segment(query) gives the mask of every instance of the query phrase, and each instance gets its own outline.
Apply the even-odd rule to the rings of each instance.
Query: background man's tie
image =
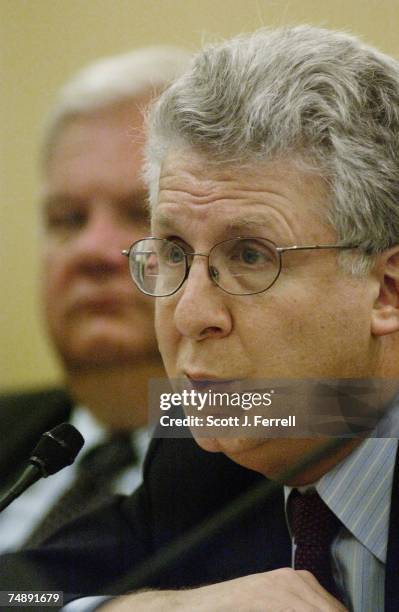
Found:
[[[290,494],[288,501],[288,514],[296,548],[295,553],[294,565],[295,569],[304,569],[310,571],[324,588],[337,598],[342,600],[332,574],[331,561],[331,545],[341,525],[339,520],[323,501],[315,490],[301,495],[297,490],[293,490]]]
[[[114,481],[122,471],[130,465],[133,466],[137,461],[137,456],[133,448],[130,434],[116,434],[87,452],[78,463],[76,478],[70,487],[54,505],[25,542],[24,548],[37,546],[60,527],[82,513],[94,508],[112,494],[112,486]]]

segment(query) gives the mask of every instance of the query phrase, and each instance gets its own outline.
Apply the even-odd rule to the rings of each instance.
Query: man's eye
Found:
[[[166,251],[164,255],[167,262],[173,264],[178,264],[184,261],[184,255],[181,248],[176,245],[170,245],[172,246],[168,246]]]
[[[259,263],[264,260],[263,254],[257,250],[253,248],[252,248],[247,247],[242,250],[241,254],[241,258],[244,263],[249,264],[254,264]]]
[[[85,213],[81,211],[58,211],[47,215],[46,220],[46,224],[47,228],[52,229],[67,229],[65,230],[79,229],[84,226],[87,219],[87,217]]]
[[[264,265],[272,261],[273,261],[273,256],[267,248],[262,245],[243,243],[238,245],[233,251],[230,256],[231,261],[237,264],[242,264],[248,266],[257,266]]]

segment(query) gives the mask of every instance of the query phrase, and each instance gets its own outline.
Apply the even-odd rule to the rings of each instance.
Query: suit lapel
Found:
[[[259,505],[212,539],[209,546],[205,546],[199,562],[197,558],[197,567],[203,568],[202,583],[227,580],[246,575],[254,574],[291,566],[291,542],[285,520],[283,494],[281,490],[274,494],[264,503]]]

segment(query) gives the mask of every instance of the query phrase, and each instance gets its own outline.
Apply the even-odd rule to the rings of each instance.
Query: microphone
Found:
[[[43,434],[33,451],[29,460],[29,464],[17,481],[5,495],[0,500],[0,512],[10,505],[11,503],[29,487],[42,477],[47,477],[57,472],[68,465],[72,464],[84,443],[84,438],[75,427],[67,423],[62,423],[51,430]]]

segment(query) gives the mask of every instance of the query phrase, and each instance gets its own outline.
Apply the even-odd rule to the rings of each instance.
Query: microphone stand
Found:
[[[0,512],[10,505],[14,500],[30,486],[33,484],[43,476],[42,472],[37,465],[29,464],[25,469],[17,481],[0,499]]]

